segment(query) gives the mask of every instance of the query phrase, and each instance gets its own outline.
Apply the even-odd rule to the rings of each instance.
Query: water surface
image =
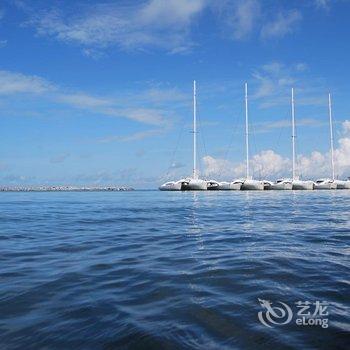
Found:
[[[7,349],[232,349],[346,349],[350,328],[349,308],[350,282],[349,274],[350,191],[277,192],[226,192],[176,193],[152,191],[101,193],[0,193],[0,349]],[[311,326],[297,326],[294,322],[269,328],[258,322],[258,312],[263,310],[257,298],[289,304],[294,312],[296,301],[325,301],[329,303],[329,327]]]

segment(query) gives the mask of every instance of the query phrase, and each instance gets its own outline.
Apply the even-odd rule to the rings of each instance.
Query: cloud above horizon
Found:
[[[276,179],[280,177],[291,177],[292,164],[290,159],[279,154],[272,150],[264,150],[254,155],[250,158],[250,165],[252,174],[257,178],[262,179]],[[298,174],[305,179],[307,178],[312,179],[331,176],[331,165],[330,152],[322,153],[318,151],[314,151],[309,155],[298,155],[296,169]],[[215,158],[207,154],[202,160],[204,167],[203,175],[209,178],[215,178],[219,180],[240,178],[245,176],[245,162],[235,163],[225,159]],[[334,151],[335,171],[336,175],[341,178],[350,176],[350,121],[347,120],[342,123],[343,129],[341,138],[338,140],[338,144]]]
[[[168,109],[170,101],[174,105],[179,104],[187,103],[190,96],[186,96],[173,88],[150,88],[134,94],[124,92],[116,98],[112,96],[98,96],[75,90],[64,88],[45,79],[34,75],[25,75],[21,73],[8,71],[0,70],[0,96],[10,96],[27,95],[32,98],[36,98],[41,102],[44,100],[57,104],[105,116],[120,118],[125,118],[139,123],[168,128],[173,124],[174,111]]]
[[[27,24],[35,27],[38,35],[43,36],[49,36],[66,43],[75,43],[85,47],[101,49],[111,46],[117,46],[123,50],[142,50],[148,47],[160,48],[172,53],[187,51],[192,45],[189,35],[192,21],[205,7],[207,0],[150,0],[145,2],[136,2],[128,4],[123,4],[116,2],[106,2],[92,6],[77,4],[79,10],[75,14],[67,15],[64,11],[57,8],[41,11],[38,15],[33,15]]]
[[[66,43],[80,46],[84,55],[94,58],[103,57],[103,51],[108,48],[115,47],[123,51],[147,51],[151,49],[159,49],[171,54],[184,53],[201,44],[195,39],[194,30],[204,14],[212,17],[217,24],[217,32],[221,32],[225,38],[237,41],[247,40],[252,37],[260,37],[263,41],[282,38],[296,31],[303,19],[302,9],[290,8],[276,10],[268,6],[261,0],[146,0],[127,3],[115,1],[105,1],[93,6],[82,2],[77,2],[68,9],[54,5],[37,8],[31,3],[24,1],[17,5],[19,9],[27,13],[28,19],[24,24],[34,28],[38,36],[47,37]],[[329,2],[325,0],[308,0],[317,9],[330,7]]]

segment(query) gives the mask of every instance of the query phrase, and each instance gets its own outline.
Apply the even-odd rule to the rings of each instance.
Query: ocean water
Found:
[[[350,252],[350,191],[277,192],[223,192],[177,193],[153,191],[106,193],[0,193],[0,349],[258,349],[346,349],[350,339],[350,280],[349,276]],[[316,307],[322,306],[315,318],[326,319],[328,326],[297,324],[299,302],[309,302],[309,311],[317,312]],[[262,305],[262,300],[269,300],[272,311]]]

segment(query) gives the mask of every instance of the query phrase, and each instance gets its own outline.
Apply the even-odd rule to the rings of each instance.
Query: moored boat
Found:
[[[242,185],[241,190],[264,190],[264,181],[256,180],[255,180],[251,178],[249,179],[245,179]]]
[[[275,182],[271,183],[269,187],[266,189],[273,190],[292,190],[293,185],[292,184],[292,180],[290,179],[279,179]]]
[[[219,190],[241,190],[242,184],[243,184],[243,180],[234,180],[236,181],[228,182],[219,182]]]
[[[334,180],[328,179],[319,179],[315,181],[314,188],[316,190],[326,190],[337,189],[337,185]]]
[[[313,190],[314,188],[314,182],[309,180],[304,180],[294,179],[292,182],[292,189],[295,190]]]
[[[337,189],[350,189],[350,179],[344,180],[338,180],[338,179],[334,181],[336,183],[337,187]]]

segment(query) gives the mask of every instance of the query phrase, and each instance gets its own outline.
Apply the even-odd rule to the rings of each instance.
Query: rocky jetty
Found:
[[[0,187],[0,192],[94,192],[117,191],[130,191],[135,190],[130,187],[108,186],[13,186],[15,187],[7,186]]]

